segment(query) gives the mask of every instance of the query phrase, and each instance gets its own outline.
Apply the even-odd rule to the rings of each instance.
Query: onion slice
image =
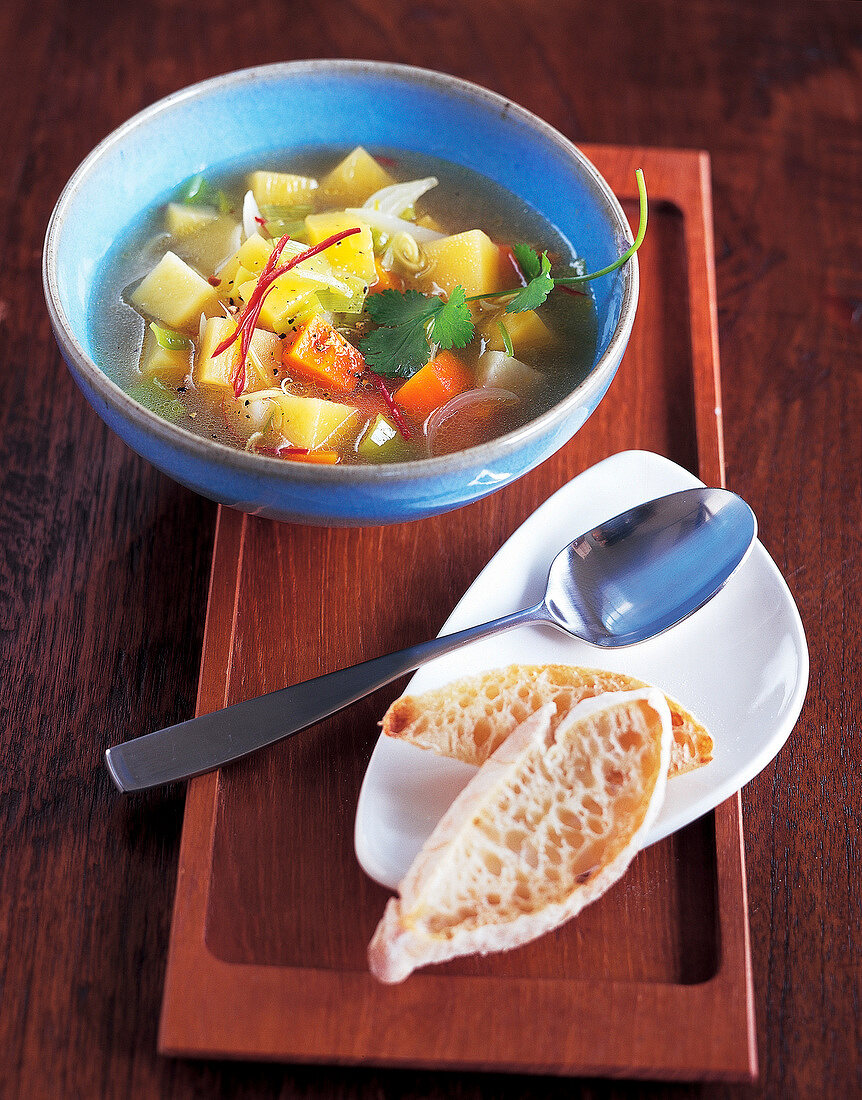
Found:
[[[439,181],[436,177],[432,176],[385,186],[374,193],[363,203],[363,209],[370,209],[384,214],[400,217],[405,211],[414,206],[417,200],[428,191],[437,186]]]
[[[426,242],[443,238],[445,234],[439,232],[384,212],[364,207],[359,208],[347,208],[346,212],[367,225],[389,233],[405,232],[411,235],[417,242]]]
[[[257,219],[263,220],[261,213],[252,191],[248,190],[245,194],[243,202],[243,211],[242,218],[243,230],[246,238],[251,238],[254,234],[259,233],[260,222]]]
[[[491,401],[498,401],[506,403],[516,402],[520,400],[517,394],[507,390],[495,387],[478,387],[463,392],[457,395],[431,413],[424,425],[429,453],[434,456],[434,442],[441,426],[445,421],[471,407]]]

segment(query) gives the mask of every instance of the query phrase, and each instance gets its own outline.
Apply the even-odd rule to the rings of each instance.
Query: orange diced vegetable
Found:
[[[298,461],[315,464],[337,464],[340,458],[339,452],[332,450],[318,450],[305,452],[301,450],[283,450],[279,452],[279,457],[292,461]]]
[[[379,259],[375,257],[375,267],[377,274],[377,278],[376,282],[370,285],[368,293],[371,294],[380,293],[386,290],[393,289],[400,292],[404,290],[404,280],[393,271],[385,269]]]
[[[394,399],[408,414],[420,422],[424,422],[431,413],[457,395],[473,386],[473,380],[467,367],[450,351],[439,351],[435,358],[427,363],[395,392]]]
[[[314,317],[301,328],[295,340],[284,352],[282,357],[285,367],[292,372],[313,383],[347,393],[352,392],[356,388],[359,377],[367,367],[360,352],[339,334],[324,317]]]

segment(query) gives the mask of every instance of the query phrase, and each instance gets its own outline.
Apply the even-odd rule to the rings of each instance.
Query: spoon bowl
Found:
[[[627,646],[659,634],[693,613],[717,593],[744,559],[756,537],[756,520],[749,506],[727,490],[699,487],[662,497],[623,512],[572,541],[552,560],[544,600],[521,611],[180,723],[108,749],[105,762],[120,792],[135,792],[202,774],[297,733],[423,664],[481,638],[531,623],[548,623],[596,646],[610,647]]]

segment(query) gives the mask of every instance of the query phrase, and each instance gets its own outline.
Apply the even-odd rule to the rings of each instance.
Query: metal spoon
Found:
[[[204,773],[299,732],[430,660],[480,638],[529,623],[548,623],[598,647],[628,646],[660,634],[700,608],[719,591],[746,555],[756,535],[756,520],[750,508],[738,496],[721,489],[695,488],[666,496],[628,510],[575,539],[558,554],[551,565],[544,599],[536,606],[451,634],[186,721],[110,748],[104,755],[113,780],[122,792],[139,791]]]

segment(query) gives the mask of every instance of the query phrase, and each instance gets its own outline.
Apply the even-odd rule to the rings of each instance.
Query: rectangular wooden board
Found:
[[[404,685],[395,684],[287,742],[189,785],[160,1032],[160,1050],[172,1055],[677,1079],[754,1079],[756,1058],[740,804],[738,795],[679,833],[641,853],[618,886],[560,930],[507,955],[463,959],[419,972],[397,987],[380,986],[367,973],[365,950],[389,894],[363,875],[353,853],[353,823],[359,787],[378,732],[377,721]],[[486,561],[539,504],[577,473],[619,450],[642,448],[665,454],[715,486],[724,481],[708,158],[699,152],[584,146],[636,220],[634,169],[643,166],[651,195],[650,229],[641,252],[641,297],[634,332],[619,372],[598,411],[568,445],[536,471],[481,503],[432,519],[389,528],[330,529],[290,526],[219,509],[198,701],[202,713],[432,637]]]

